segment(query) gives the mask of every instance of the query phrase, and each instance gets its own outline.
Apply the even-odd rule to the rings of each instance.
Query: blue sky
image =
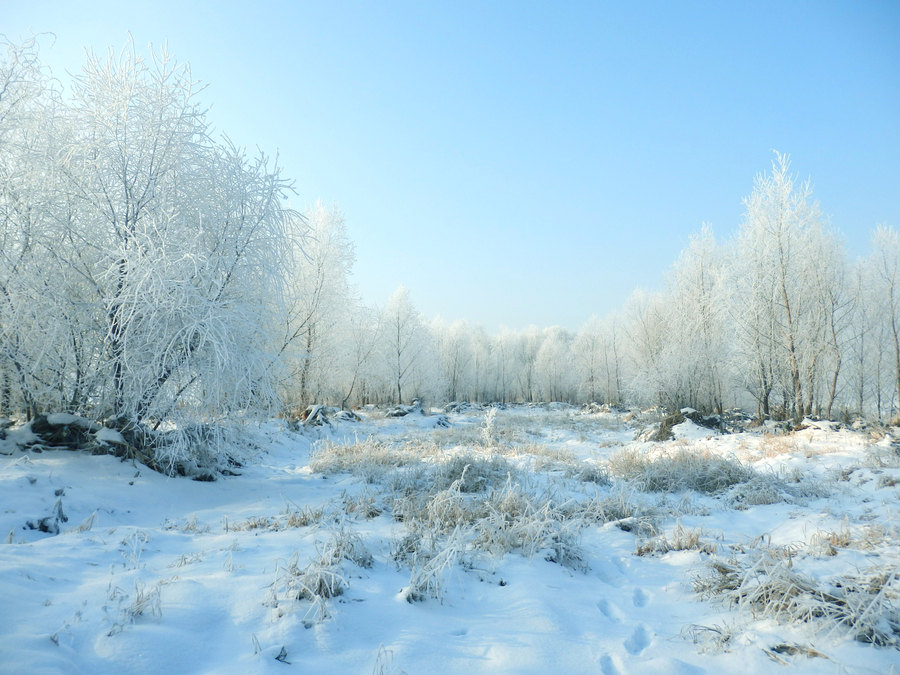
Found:
[[[304,208],[318,198],[341,206],[357,250],[355,281],[365,301],[380,305],[401,282],[425,315],[468,319],[490,330],[559,324],[574,330],[590,316],[620,308],[634,287],[657,288],[690,235],[708,221],[721,240],[736,232],[755,174],[769,170],[773,148],[791,154],[795,172],[812,180],[816,197],[853,257],[863,253],[876,223],[900,228],[900,2],[167,2],[25,2],[0,0],[0,32],[15,41],[34,33],[54,32],[56,39],[43,39],[42,58],[58,74],[81,67],[84,46],[99,51],[124,46],[129,30],[139,48],[165,41],[178,60],[190,62],[195,77],[209,85],[203,94],[212,124],[239,144],[278,153],[286,175],[296,180],[295,206]]]

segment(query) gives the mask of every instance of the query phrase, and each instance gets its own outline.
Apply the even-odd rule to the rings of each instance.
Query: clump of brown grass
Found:
[[[343,509],[346,514],[361,517],[367,520],[378,517],[383,513],[383,509],[378,505],[378,497],[367,490],[363,493],[358,495],[348,495],[346,492],[342,494],[341,500],[343,505]]]
[[[703,531],[699,528],[690,529],[684,528],[679,521],[670,534],[663,534],[640,541],[636,545],[636,556],[647,556],[666,553],[672,551],[694,550],[707,554],[715,554],[718,549],[717,544],[703,539]]]
[[[308,527],[320,523],[324,517],[324,509],[321,507],[313,507],[306,505],[299,507],[292,505],[285,509],[284,515],[287,527],[293,528]]]
[[[807,551],[810,555],[817,556],[833,556],[837,555],[838,549],[843,549],[849,547],[852,542],[852,536],[849,529],[845,528],[838,532],[823,532],[819,531],[812,535],[807,545]]]

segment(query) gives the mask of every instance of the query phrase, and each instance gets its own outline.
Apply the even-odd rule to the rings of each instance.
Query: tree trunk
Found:
[[[896,318],[892,315],[892,325],[894,349],[894,358],[895,368],[896,386],[895,390],[897,395],[897,400],[899,406],[900,404],[900,332],[898,329]]]
[[[780,274],[780,290],[786,314],[787,344],[789,353],[793,391],[794,416],[796,422],[800,422],[804,412],[804,407],[802,383],[795,345],[795,338],[791,305],[787,289],[786,272],[786,263],[784,259],[784,254],[781,242],[779,240]]]

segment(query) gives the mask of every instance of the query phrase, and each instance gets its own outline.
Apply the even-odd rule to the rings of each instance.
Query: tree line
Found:
[[[894,229],[877,227],[869,256],[852,262],[814,203],[809,183],[797,183],[786,156],[777,155],[769,172],[756,177],[737,237],[720,245],[705,225],[677,258],[660,293],[635,292],[621,310],[605,318],[591,318],[577,331],[535,327],[493,335],[464,321],[426,320],[401,287],[378,309],[365,306],[349,282],[355,254],[340,210],[318,203],[303,214],[287,206],[293,187],[276,162],[261,152],[251,156],[211,130],[190,69],[161,51],[142,58],[131,48],[102,57],[91,54],[65,93],[40,61],[36,43],[6,44],[0,79],[0,414],[29,416],[56,410],[158,430],[227,423],[299,411],[312,402],[348,406],[425,401],[562,401],[692,408],[712,412],[740,406],[764,417],[862,416],[884,420],[896,417],[900,387],[900,239]]]

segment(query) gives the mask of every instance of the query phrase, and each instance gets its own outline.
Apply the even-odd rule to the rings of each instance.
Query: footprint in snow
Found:
[[[651,639],[650,631],[643,625],[638,625],[629,638],[624,641],[624,647],[629,653],[636,656],[640,654],[649,646]]]
[[[601,613],[610,621],[617,624],[623,620],[624,616],[621,610],[613,603],[606,599],[603,599],[597,603],[597,605]]]
[[[644,607],[648,604],[650,597],[648,593],[640,588],[636,588],[633,594],[633,602],[634,606],[640,608]]]
[[[622,675],[622,671],[616,664],[613,658],[606,653],[600,660],[601,671],[603,675]]]
[[[627,577],[622,571],[622,564],[618,561],[614,559],[609,560],[600,565],[596,572],[597,576],[606,583],[613,586],[619,587],[628,582]]]

